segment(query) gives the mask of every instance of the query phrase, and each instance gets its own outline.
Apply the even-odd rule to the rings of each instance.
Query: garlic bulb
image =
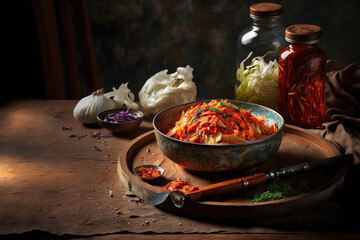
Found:
[[[104,91],[105,90],[101,89],[94,92],[90,95],[81,99],[74,108],[73,113],[74,118],[83,123],[89,124],[96,123],[97,121],[97,115],[102,112],[106,110],[113,109],[117,108],[118,105],[117,102],[104,96]]]

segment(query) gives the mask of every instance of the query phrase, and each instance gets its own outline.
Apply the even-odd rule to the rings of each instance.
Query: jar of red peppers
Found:
[[[285,31],[285,39],[290,43],[280,51],[279,56],[278,96],[278,106],[279,112],[284,118],[286,123],[296,125],[305,128],[322,128],[322,123],[326,120],[325,101],[326,62],[326,54],[319,48],[317,44],[321,37],[321,28],[314,25],[300,24],[287,27]]]

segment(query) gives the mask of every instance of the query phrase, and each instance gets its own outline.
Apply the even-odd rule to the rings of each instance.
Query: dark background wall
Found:
[[[171,0],[167,1],[133,0],[109,0],[105,1],[93,0],[88,0],[87,4],[92,31],[101,86],[108,92],[113,86],[118,87],[122,83],[129,82],[129,87],[136,96],[147,79],[156,73],[167,68],[171,74],[177,67],[189,65],[194,68],[194,81],[198,88],[198,97],[207,98],[223,97],[232,99],[233,95],[235,72],[235,47],[238,34],[251,23],[248,12],[250,4],[262,1],[227,0],[215,0],[211,1],[199,0]],[[346,0],[342,1],[332,0],[284,0],[282,1],[270,1],[279,3],[284,6],[284,12],[282,20],[284,26],[300,23],[307,23],[319,25],[323,28],[323,37],[319,45],[326,53],[329,59],[332,59],[342,68],[352,63],[360,64],[359,32],[360,14],[360,0]],[[36,25],[29,0],[18,0],[12,2],[9,8],[12,13],[9,23],[13,26],[8,38],[12,54],[8,61],[9,66],[4,69],[12,73],[11,81],[4,84],[9,88],[21,88],[11,97],[30,98],[45,98],[43,83],[41,62],[37,40]],[[28,87],[36,87],[36,90],[28,91]],[[10,77],[1,81],[10,81]]]

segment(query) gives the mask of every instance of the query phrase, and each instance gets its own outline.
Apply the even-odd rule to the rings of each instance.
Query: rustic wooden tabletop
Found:
[[[74,119],[72,113],[77,101],[63,100],[18,100],[4,103],[0,108],[0,238],[8,238],[27,239],[36,237],[41,239],[78,238],[101,239],[233,239],[281,239],[352,239],[359,238],[360,214],[359,200],[356,194],[360,180],[360,166],[352,166],[349,170],[342,189],[329,201],[304,212],[293,215],[268,219],[222,221],[202,219],[188,218],[165,212],[157,208],[145,205],[137,196],[130,192],[120,183],[117,173],[117,158],[131,140],[153,129],[151,119],[145,119],[138,130],[124,134],[114,134],[97,126],[85,126]]]

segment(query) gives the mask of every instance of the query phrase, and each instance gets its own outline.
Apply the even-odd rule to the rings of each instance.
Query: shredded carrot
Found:
[[[193,106],[181,115],[180,119],[176,122],[174,127],[166,134],[169,136],[184,141],[198,143],[209,144],[213,145],[218,144],[230,144],[246,142],[261,139],[277,132],[278,128],[276,123],[270,126],[265,126],[265,119],[261,116],[256,116],[252,115],[251,110],[246,111],[230,103],[226,100],[213,100],[208,103],[203,103],[196,106]]]

